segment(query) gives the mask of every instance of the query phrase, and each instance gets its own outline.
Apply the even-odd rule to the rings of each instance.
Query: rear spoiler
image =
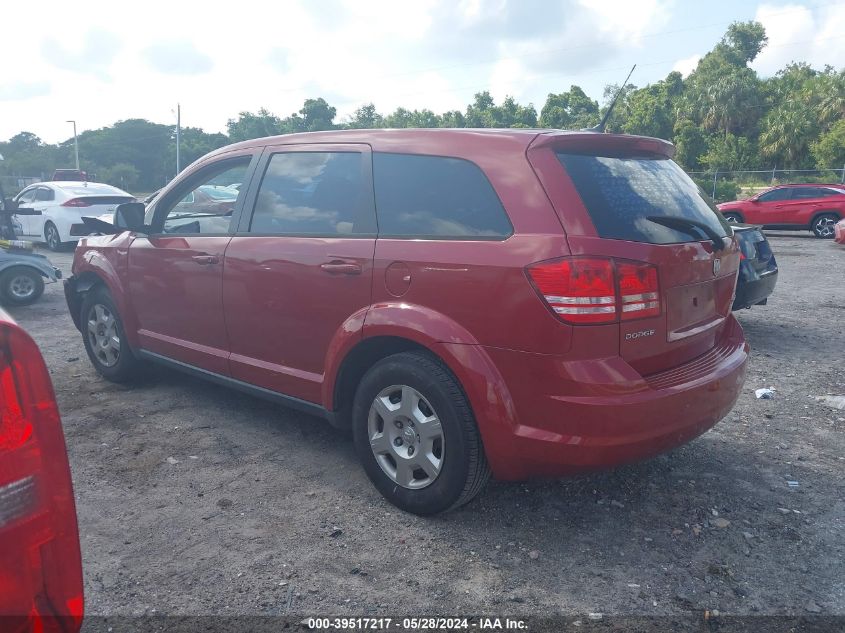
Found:
[[[650,137],[620,134],[607,134],[598,132],[582,131],[572,132],[556,130],[546,133],[539,134],[530,144],[529,149],[548,147],[575,154],[592,154],[606,156],[617,156],[621,157],[646,155],[672,158],[676,152],[673,144],[664,140]]]

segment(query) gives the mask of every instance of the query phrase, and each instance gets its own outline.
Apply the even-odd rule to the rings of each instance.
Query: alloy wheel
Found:
[[[87,322],[87,335],[93,354],[104,367],[111,367],[118,363],[120,356],[120,340],[115,316],[107,306],[100,304],[94,304],[89,311]]]
[[[442,470],[444,454],[444,436],[440,419],[431,405],[419,391],[407,385],[393,385],[382,390],[372,402],[368,417],[368,435],[371,449],[381,469],[393,482],[406,489],[422,489],[432,484]]]
[[[36,291],[36,285],[33,279],[28,275],[17,275],[10,280],[8,287],[9,293],[16,299],[20,301],[24,301],[30,298]]]
[[[53,250],[57,249],[60,243],[60,239],[58,231],[54,225],[48,224],[45,230],[45,235],[47,244],[50,249]]]
[[[832,217],[822,217],[817,220],[814,227],[814,231],[818,237],[827,238],[834,235],[834,227],[837,221]]]

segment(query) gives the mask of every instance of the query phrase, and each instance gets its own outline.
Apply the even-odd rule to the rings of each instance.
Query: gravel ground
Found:
[[[686,446],[645,463],[571,479],[516,484],[493,482],[475,502],[446,516],[425,519],[402,513],[384,502],[359,468],[350,442],[319,420],[161,368],[133,388],[111,385],[94,373],[66,310],[61,285],[51,285],[39,303],[10,312],[38,341],[50,368],[63,418],[77,499],[88,615],[297,614],[579,614],[678,615],[705,609],[730,614],[845,614],[845,489],[843,485],[845,413],[822,405],[810,396],[845,393],[845,317],[845,248],[798,233],[769,236],[781,269],[778,286],[768,305],[738,314],[754,353],[745,388],[734,411],[710,432]],[[69,275],[72,252],[50,256]],[[755,400],[755,388],[774,386],[774,400]]]

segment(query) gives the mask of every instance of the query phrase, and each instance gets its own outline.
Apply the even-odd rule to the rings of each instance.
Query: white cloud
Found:
[[[697,53],[689,57],[678,60],[673,66],[671,70],[680,72],[683,77],[687,77],[697,66],[702,56],[703,55]]]
[[[755,18],[763,24],[769,39],[767,45],[751,66],[763,76],[771,76],[791,61],[805,61],[818,69],[827,64],[840,65],[845,58],[845,4],[836,4],[820,7],[814,10],[798,4],[791,3],[782,5],[762,4],[758,7]]]

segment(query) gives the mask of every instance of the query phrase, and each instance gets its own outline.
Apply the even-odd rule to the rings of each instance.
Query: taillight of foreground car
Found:
[[[27,334],[15,324],[0,319],[0,631],[25,632],[79,631],[83,614],[83,595],[80,551],[74,499],[62,427],[49,374],[37,346]]]
[[[535,288],[544,301],[562,321],[573,324],[606,324],[661,315],[661,301],[656,266],[647,263],[592,257],[569,257],[532,264],[525,269]]]
[[[66,201],[61,204],[62,207],[87,207],[92,206],[90,202],[82,198],[73,198]]]

